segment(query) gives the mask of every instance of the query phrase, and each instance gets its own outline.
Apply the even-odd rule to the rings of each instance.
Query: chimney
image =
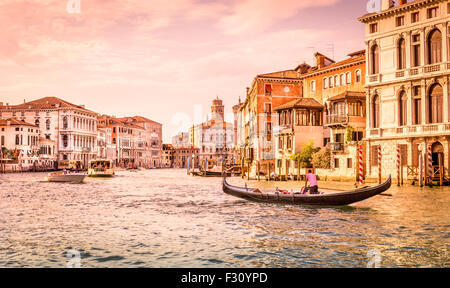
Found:
[[[387,10],[393,7],[394,5],[395,7],[395,2],[392,0],[382,0],[382,11]]]
[[[317,52],[315,56],[316,60],[316,65],[319,69],[325,67],[325,56],[322,55],[318,53]]]
[[[406,4],[407,4],[407,0],[399,0],[399,6]]]

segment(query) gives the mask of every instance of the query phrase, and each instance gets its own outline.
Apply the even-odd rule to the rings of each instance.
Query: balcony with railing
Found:
[[[333,142],[335,143],[330,143],[330,150],[333,152],[344,152],[345,148],[345,147],[344,143],[340,142]]]
[[[346,115],[341,114],[337,114],[335,115],[327,115],[326,119],[327,121],[326,126],[341,126],[349,123],[349,117]]]
[[[274,127],[274,131],[278,131],[276,132],[281,133],[285,134],[288,133],[293,133],[293,125],[291,124],[285,124],[281,125]]]
[[[441,65],[439,64],[434,64],[430,65],[427,65],[423,67],[424,69],[424,73],[428,73],[437,72],[441,70]]]
[[[450,132],[450,124],[440,123],[436,124],[412,125],[411,126],[399,127],[376,129],[372,129],[368,132],[370,137],[416,137],[420,136],[443,135],[448,135]]]
[[[405,77],[405,70],[400,70],[396,72],[396,78],[400,78]]]
[[[374,82],[380,82],[381,76],[381,74],[373,74],[375,75],[370,75],[369,78],[369,82],[373,83]]]

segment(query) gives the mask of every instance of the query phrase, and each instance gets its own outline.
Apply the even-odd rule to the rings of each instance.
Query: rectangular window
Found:
[[[344,141],[344,134],[342,133],[337,133],[339,134],[335,134],[335,142],[338,143],[343,143]]]
[[[378,27],[377,23],[372,23],[374,24],[370,24],[370,32],[371,34],[374,33],[378,32]]]
[[[270,123],[267,123],[267,128],[266,135],[267,141],[271,141],[272,131],[272,123],[268,122]]]
[[[292,149],[292,136],[287,136],[287,149]]]
[[[309,111],[307,110],[297,110],[297,126],[309,126]]]
[[[412,13],[411,16],[411,22],[414,23],[418,22],[419,20],[419,12],[414,12],[416,13]]]
[[[267,96],[271,96],[272,94],[272,85],[270,84],[265,84],[265,95]]]
[[[352,168],[352,161],[353,163],[352,158],[347,158],[347,168],[350,168],[348,169]]]
[[[427,15],[429,19],[432,18],[434,18],[438,16],[439,12],[439,8],[437,7],[432,7],[434,8],[429,8],[427,11]]]
[[[396,24],[397,28],[399,26],[403,26],[405,21],[405,20],[404,16],[400,16],[396,18]]]
[[[270,113],[268,114],[272,113],[272,104],[270,103],[265,103],[264,112],[266,113]]]
[[[412,58],[413,62],[412,65],[413,67],[417,67],[420,66],[420,44],[414,44],[412,50],[413,48],[413,54]]]
[[[413,118],[412,116],[413,123],[414,125],[418,125],[422,123],[421,112],[421,97],[420,86],[414,86],[413,89]]]
[[[361,131],[356,131],[358,132],[353,132],[352,135],[352,141],[361,141],[363,138],[363,132]]]
[[[334,166],[335,168],[339,168],[339,160],[340,159],[336,158],[334,160]]]
[[[279,148],[278,146],[279,150],[285,149],[284,148],[283,137],[281,134],[279,137],[279,144],[278,142],[279,146]]]
[[[5,146],[5,136],[2,135],[1,138],[1,146]]]
[[[378,166],[378,147],[380,146],[371,146],[371,163],[372,165],[370,166]]]

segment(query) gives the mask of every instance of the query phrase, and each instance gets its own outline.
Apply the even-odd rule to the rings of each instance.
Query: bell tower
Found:
[[[220,122],[223,122],[224,120],[224,106],[222,100],[220,100],[217,96],[217,98],[213,100],[213,103],[211,107],[211,114],[212,120]]]

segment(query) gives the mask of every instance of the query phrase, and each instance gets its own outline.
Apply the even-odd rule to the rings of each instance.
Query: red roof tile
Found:
[[[273,109],[276,111],[292,108],[307,108],[322,109],[323,105],[313,98],[300,98],[302,99],[297,99],[284,104],[276,107]]]

